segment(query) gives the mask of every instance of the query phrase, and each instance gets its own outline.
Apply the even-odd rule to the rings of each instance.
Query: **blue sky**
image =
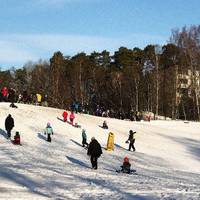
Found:
[[[73,55],[79,52],[91,53],[93,51],[101,51],[105,49],[113,52],[121,46],[125,46],[129,48],[138,47],[142,48],[149,44],[164,44],[169,39],[172,28],[181,28],[185,25],[189,26],[194,24],[197,25],[200,23],[200,11],[199,13],[200,4],[200,0],[144,0],[17,0],[0,0],[0,66],[2,70],[12,66],[20,67],[29,60],[36,61],[40,59],[49,59],[55,51],[60,50],[65,55]]]

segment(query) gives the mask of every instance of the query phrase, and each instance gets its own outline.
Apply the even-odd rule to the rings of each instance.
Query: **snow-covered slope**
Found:
[[[104,130],[98,126],[102,124],[104,118],[91,116],[77,113],[75,121],[82,125],[87,131],[88,140],[94,135],[101,144],[105,148],[109,131],[115,133],[115,150],[111,153],[103,149],[103,154],[99,160],[99,168],[97,171],[90,169],[90,161],[85,149],[81,147],[81,129],[72,127],[72,126],[57,119],[57,117],[61,117],[62,110],[29,105],[17,104],[18,109],[10,108],[8,103],[0,103],[0,199],[83,199],[87,200],[96,199],[134,200],[159,199],[200,199],[200,123],[175,121],[132,122],[106,118],[110,130]],[[22,139],[22,146],[14,146],[10,141],[5,138],[4,124],[6,116],[11,113],[15,120],[15,126],[13,132],[20,131]],[[122,163],[124,156],[128,156],[132,165],[137,171],[138,175],[117,174],[115,171]],[[127,151],[128,144],[125,143],[128,137],[128,131],[131,129],[137,131],[136,145],[136,152],[131,152]],[[46,143],[43,131],[47,122],[51,122],[55,133],[52,138],[52,143]]]

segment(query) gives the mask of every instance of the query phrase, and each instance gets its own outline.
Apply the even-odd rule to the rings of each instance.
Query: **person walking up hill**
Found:
[[[7,132],[7,138],[9,139],[11,136],[11,130],[13,129],[14,125],[14,120],[11,115],[12,114],[9,114],[6,119],[5,122],[5,128]]]
[[[87,155],[91,156],[91,159],[90,157],[92,166],[93,169],[97,169],[98,167],[97,161],[100,156],[101,156],[102,152],[101,146],[98,142],[93,136],[91,139],[91,141],[89,145]]]

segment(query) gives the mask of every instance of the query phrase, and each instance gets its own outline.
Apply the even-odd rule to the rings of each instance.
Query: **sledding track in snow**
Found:
[[[87,130],[88,141],[94,135],[103,147],[106,147],[107,137],[110,130],[115,134],[115,151],[109,153],[103,149],[103,154],[99,161],[99,168],[96,172],[90,169],[90,162],[85,149],[81,147],[81,129],[75,128],[68,124],[56,119],[61,116],[62,110],[22,104],[17,104],[18,109],[10,108],[8,103],[0,103],[0,199],[83,199],[87,200],[96,199],[152,200],[153,199],[200,199],[200,123],[193,123],[185,124],[181,121],[162,121],[142,122],[133,122],[114,119],[106,119],[109,126],[109,130],[104,130],[99,127],[105,118],[91,116],[82,114],[78,114],[75,120]],[[4,124],[6,116],[11,113],[15,120],[15,126],[13,132],[20,131],[22,139],[22,146],[17,146],[13,145],[5,137]],[[138,175],[117,174],[114,169],[118,168],[121,164],[124,156],[128,156],[132,165],[137,171]],[[128,152],[126,141],[130,129],[137,130],[136,145],[137,152]],[[52,137],[52,143],[46,143],[43,131],[48,121],[52,124],[55,133]]]

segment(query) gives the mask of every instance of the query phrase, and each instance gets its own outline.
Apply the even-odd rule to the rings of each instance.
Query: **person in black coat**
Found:
[[[5,128],[7,132],[7,137],[10,138],[11,136],[11,131],[14,126],[14,120],[10,114],[9,114],[5,121]]]
[[[91,139],[91,141],[89,145],[87,155],[91,156],[91,161],[92,167],[93,169],[97,169],[98,168],[97,161],[100,156],[101,156],[102,152],[101,146],[98,142],[93,136]]]
[[[135,136],[136,132],[133,132],[131,129],[129,132],[129,136],[128,141],[130,141],[129,146],[129,150],[130,152],[132,147],[133,151],[135,151],[134,142],[135,144]]]

